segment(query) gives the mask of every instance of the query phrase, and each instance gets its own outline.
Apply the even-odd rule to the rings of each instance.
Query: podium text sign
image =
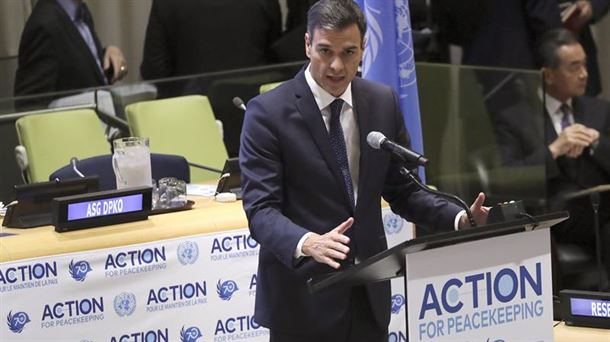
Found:
[[[545,228],[528,232],[507,235],[428,250],[406,255],[408,319],[409,341],[509,341],[514,340],[553,341],[552,285],[549,229]]]

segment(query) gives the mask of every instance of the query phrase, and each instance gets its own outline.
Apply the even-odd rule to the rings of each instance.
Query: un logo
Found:
[[[217,284],[217,292],[220,298],[227,301],[231,299],[233,294],[239,289],[235,281],[231,280],[227,280],[227,281],[221,283],[221,282],[220,278]]]
[[[391,297],[391,313],[394,314],[398,314],[400,311],[402,306],[405,305],[405,298],[404,296],[400,294],[396,294]]]
[[[31,322],[27,313],[23,312],[18,312],[13,315],[11,310],[9,312],[7,318],[7,324],[10,330],[14,333],[21,333],[27,323]]]
[[[194,264],[198,258],[199,253],[198,246],[195,242],[186,241],[181,243],[180,243],[177,250],[177,254],[179,262],[183,265]]]
[[[404,220],[399,216],[391,212],[384,215],[383,221],[384,223],[384,227],[386,234],[395,234],[400,232],[404,224]]]
[[[188,328],[185,331],[185,327],[183,326],[180,332],[180,338],[181,342],[196,342],[199,338],[203,336],[199,328],[195,327],[195,326]]]
[[[128,292],[124,292],[114,297],[114,308],[116,313],[121,317],[125,316],[129,316],[135,311],[136,305],[136,298],[134,294]]]
[[[87,275],[92,269],[89,263],[85,260],[74,262],[74,260],[71,260],[69,264],[69,271],[70,275],[74,280],[82,282],[85,280]]]

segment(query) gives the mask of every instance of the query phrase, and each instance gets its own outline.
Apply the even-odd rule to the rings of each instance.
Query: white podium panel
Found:
[[[408,336],[411,341],[553,341],[552,285],[550,247],[550,233],[548,229],[541,229],[482,240],[463,243],[406,255],[407,269]]]

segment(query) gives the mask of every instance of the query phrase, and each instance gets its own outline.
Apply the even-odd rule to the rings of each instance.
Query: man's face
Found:
[[[305,44],[306,54],[310,60],[310,70],[312,76],[319,86],[331,94],[336,97],[340,96],[346,89],[348,85],[355,76],[363,53],[363,44],[360,32],[356,24],[354,24],[342,30],[326,30],[319,28],[315,29],[312,38],[307,32],[305,36]]]
[[[565,101],[571,97],[584,95],[588,77],[586,66],[586,54],[580,44],[562,45],[558,50],[557,54],[559,58],[559,65],[556,69],[548,68],[544,68],[545,81],[547,86],[548,93],[554,97],[561,101]]]

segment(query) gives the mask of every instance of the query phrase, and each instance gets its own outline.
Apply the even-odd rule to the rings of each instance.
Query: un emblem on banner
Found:
[[[74,280],[82,282],[85,280],[87,275],[92,269],[90,265],[86,260],[77,261],[75,264],[74,260],[71,260],[69,264],[69,271],[70,275]]]
[[[114,297],[114,308],[116,313],[121,317],[125,316],[129,316],[135,311],[136,305],[136,298],[134,294],[128,292],[124,292]]]
[[[11,310],[9,312],[7,318],[7,324],[10,330],[14,333],[21,333],[26,325],[27,323],[31,322],[27,313],[23,312],[18,312],[13,315]]]
[[[227,281],[221,283],[221,282],[220,278],[217,284],[217,292],[220,298],[227,301],[231,299],[233,294],[239,289],[235,281],[231,280],[227,280]]]
[[[391,212],[390,212],[385,215],[383,219],[385,232],[390,235],[392,234],[396,234],[400,232],[404,224],[404,220],[399,216]]]
[[[180,338],[181,342],[196,342],[199,338],[203,336],[203,335],[199,328],[194,326],[189,328],[185,329],[184,325],[180,332]]]
[[[194,264],[198,258],[199,252],[197,243],[189,241],[184,242],[180,243],[177,250],[177,254],[179,262],[183,265]]]
[[[391,313],[394,314],[398,314],[403,306],[405,305],[405,298],[404,296],[400,294],[396,294],[391,297]]]

